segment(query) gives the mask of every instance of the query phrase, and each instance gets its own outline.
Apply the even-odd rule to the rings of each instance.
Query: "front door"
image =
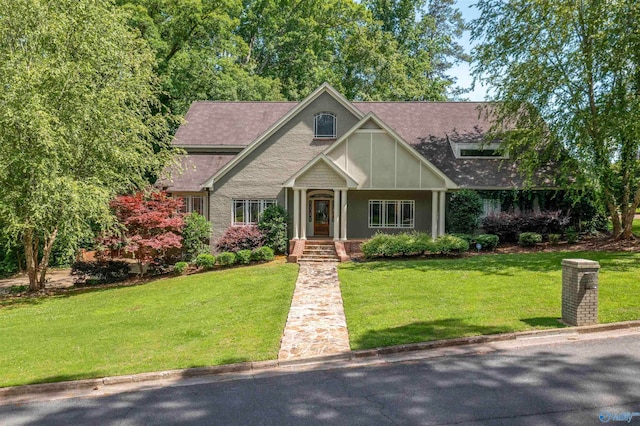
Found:
[[[314,200],[314,236],[329,236],[330,200]]]

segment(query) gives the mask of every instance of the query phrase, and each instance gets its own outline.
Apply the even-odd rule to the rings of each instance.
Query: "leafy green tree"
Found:
[[[165,108],[178,115],[184,114],[193,100],[213,99],[218,100],[282,100],[279,81],[270,77],[262,77],[255,72],[255,62],[246,59],[250,50],[243,38],[235,34],[243,8],[241,0],[116,0],[117,4],[130,13],[129,24],[138,30],[154,51],[157,61],[157,72],[162,82],[163,92],[161,100]]]
[[[185,216],[185,225],[182,231],[182,247],[187,260],[192,261],[200,254],[205,253],[210,253],[209,240],[211,233],[211,224],[207,221],[205,217],[195,212]]]
[[[465,26],[461,13],[455,6],[455,0],[364,0],[364,4],[372,13],[375,22],[379,22],[381,30],[392,36],[406,77],[398,80],[405,86],[403,100],[444,100],[448,90],[457,95],[460,91],[452,88],[456,81],[446,73],[456,62],[469,60],[462,47],[457,41],[461,36]]]
[[[22,241],[31,291],[43,288],[52,247],[58,235],[73,236],[86,235],[92,221],[108,225],[112,219],[108,204],[113,195],[147,185],[147,177],[161,169],[170,155],[168,151],[154,152],[154,146],[168,146],[165,117],[154,114],[157,104],[153,56],[143,41],[128,29],[123,11],[102,0],[0,0],[0,100],[0,141],[2,148],[0,159],[0,213],[4,225],[1,231],[14,240]]]
[[[482,15],[473,25],[472,37],[480,42],[475,51],[474,75],[492,85],[497,103],[493,112],[496,122],[494,133],[502,136],[509,153],[519,160],[530,176],[551,158],[556,161],[559,176],[563,176],[567,185],[578,187],[586,182],[594,185],[612,221],[614,236],[631,239],[634,213],[640,202],[640,166],[638,159],[640,144],[640,31],[640,3],[630,0],[585,0],[574,2],[561,2],[550,0],[511,0],[507,1],[481,0],[477,3]]]
[[[278,253],[285,253],[288,244],[287,231],[287,212],[282,206],[276,205],[265,209],[259,221],[258,227],[264,236],[264,245],[269,247]]]
[[[165,94],[162,99],[165,106],[176,114],[184,113],[192,101],[203,99],[228,100],[300,100],[326,80],[351,99],[392,100],[442,100],[455,81],[445,74],[455,60],[466,59],[455,39],[460,36],[463,26],[459,12],[453,6],[453,0],[421,0],[397,1],[389,8],[374,1],[362,3],[350,0],[223,0],[118,0],[118,4],[132,12],[131,25],[139,30],[155,51]],[[403,14],[403,31],[395,31],[384,22]]]
[[[482,199],[478,193],[472,190],[465,189],[454,193],[451,197],[449,206],[448,225],[448,232],[452,233],[469,234],[474,234],[479,225],[479,221],[483,211]]]

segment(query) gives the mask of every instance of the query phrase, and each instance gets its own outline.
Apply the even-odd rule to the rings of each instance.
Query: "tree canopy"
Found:
[[[139,30],[155,51],[165,93],[162,101],[174,113],[183,114],[193,100],[300,100],[326,80],[352,100],[443,100],[450,93],[454,93],[454,80],[446,74],[453,62],[467,59],[457,41],[464,27],[459,11],[453,7],[454,0],[374,0],[359,2],[348,0],[221,0],[118,0],[119,5],[132,13],[130,24]]]
[[[148,176],[160,170],[167,158],[168,134],[164,117],[154,113],[158,108],[156,79],[154,74],[155,58],[145,42],[128,28],[124,12],[105,0],[0,0],[0,101],[0,141],[2,148],[0,159],[0,205],[1,231],[23,242],[31,290],[43,287],[51,248],[59,232],[69,236],[82,234],[92,220],[106,225],[110,224],[109,202],[115,194],[146,186]]]
[[[550,158],[556,160],[569,185],[575,187],[588,183],[594,185],[612,220],[615,236],[630,238],[634,212],[640,203],[640,166],[638,159],[640,142],[640,4],[631,0],[584,0],[573,2],[559,2],[551,0],[480,0],[478,4],[482,16],[473,23],[472,37],[480,42],[474,52],[474,75],[490,84],[495,90],[497,124],[493,131],[501,134],[511,155],[520,159],[527,172],[532,172]]]

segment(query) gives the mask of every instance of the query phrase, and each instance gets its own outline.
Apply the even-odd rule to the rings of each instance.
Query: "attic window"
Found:
[[[470,142],[468,143],[452,143],[452,148],[456,158],[497,159],[504,159],[509,156],[500,149],[500,143],[493,142],[491,143],[480,143]]]
[[[314,138],[336,138],[336,117],[333,113],[327,112],[323,112],[316,115],[314,119]]]
[[[502,155],[500,152],[494,149],[460,149],[460,157],[501,157]]]

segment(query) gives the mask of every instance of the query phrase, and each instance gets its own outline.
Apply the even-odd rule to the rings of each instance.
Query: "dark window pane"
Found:
[[[336,121],[334,116],[330,114],[320,114],[315,117],[315,137],[335,137],[336,135],[335,127]]]

